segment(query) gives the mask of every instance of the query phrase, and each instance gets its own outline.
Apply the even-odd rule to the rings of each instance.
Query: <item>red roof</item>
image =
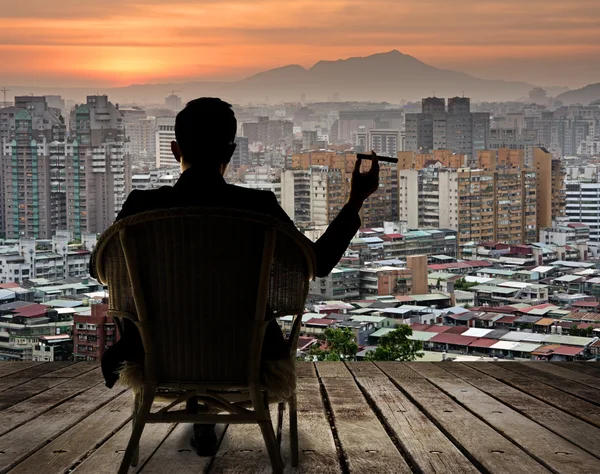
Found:
[[[506,315],[495,321],[497,323],[503,323],[510,324],[514,322],[514,321],[519,318],[516,316],[512,316]]]
[[[395,296],[395,299],[402,302],[414,302],[415,300],[411,297],[410,296],[398,295],[399,296]]]
[[[414,323],[410,325],[410,326],[413,331],[427,331],[428,327],[429,329],[431,325],[426,324]]]
[[[397,233],[393,233],[391,234],[385,234],[380,238],[385,239],[393,239],[405,237],[403,236],[405,235]]]
[[[544,304],[543,304],[532,306],[531,307],[518,310],[520,312],[524,313],[528,313],[532,311],[533,310],[540,309],[544,309],[550,307],[554,307],[555,305],[548,303]]]
[[[588,329],[589,327],[596,328],[600,327],[600,324],[594,323],[581,323],[577,324],[577,326],[578,329]]]
[[[574,228],[590,227],[582,223],[570,223],[566,225],[569,227]]]
[[[430,339],[430,342],[456,345],[467,346],[479,338],[473,337],[464,336],[457,334],[452,334],[442,333],[437,335]]]
[[[574,356],[579,354],[584,351],[584,348],[571,346],[560,345],[554,349],[552,353],[557,355]]]
[[[49,307],[44,305],[38,304],[34,304],[26,306],[20,307],[12,311],[15,316],[25,317],[29,318],[30,317],[40,317],[45,315],[48,308]]]
[[[315,338],[305,337],[299,337],[297,346],[300,350],[304,349],[310,345],[312,345],[316,340]]]
[[[306,321],[305,324],[328,326],[333,324],[337,321],[336,320],[330,319],[317,318],[313,318],[311,319]]]
[[[448,326],[446,326],[434,325],[425,330],[429,332],[443,333],[447,331],[452,327]]]
[[[480,338],[469,344],[469,347],[488,348],[498,342],[497,340],[493,339]]]
[[[0,284],[0,288],[2,289],[19,288],[20,288],[20,285],[16,283],[12,282],[10,282],[8,283]]]
[[[447,330],[446,329],[445,334],[461,334],[468,330],[469,328],[466,326],[452,326]]]

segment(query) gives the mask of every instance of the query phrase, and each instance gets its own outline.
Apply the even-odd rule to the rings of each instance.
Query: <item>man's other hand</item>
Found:
[[[364,201],[379,188],[379,165],[377,155],[372,151],[372,161],[370,170],[365,173],[361,173],[360,170],[362,160],[357,158],[352,175],[350,196],[348,202],[351,205],[358,211],[360,210]]]

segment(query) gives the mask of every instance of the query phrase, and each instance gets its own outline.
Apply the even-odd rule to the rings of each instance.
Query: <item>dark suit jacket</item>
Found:
[[[217,207],[232,208],[262,213],[289,223],[292,228],[305,239],[307,238],[296,229],[293,222],[278,203],[274,194],[269,191],[263,191],[227,184],[222,176],[215,172],[210,173],[202,169],[190,168],[183,173],[173,187],[166,186],[153,190],[135,190],[131,192],[118,215],[117,220],[145,211],[175,207]],[[319,240],[311,244],[316,254],[316,276],[321,277],[328,275],[339,261],[361,224],[359,214],[352,208],[346,205]]]
[[[326,276],[339,261],[361,224],[360,218],[356,210],[349,206],[345,206],[320,239],[313,243],[297,230],[292,221],[278,203],[273,192],[249,189],[227,184],[220,173],[191,168],[183,172],[174,187],[167,186],[152,190],[135,190],[131,192],[118,215],[117,220],[146,211],[179,207],[215,207],[232,208],[262,213],[289,223],[291,229],[312,244],[316,257],[316,275],[320,277]],[[112,387],[118,378],[116,372],[125,360],[136,360],[143,351],[141,340],[136,326],[127,319],[124,322],[124,330],[120,340],[105,353],[102,359],[102,367],[107,386]],[[274,360],[281,358],[287,349],[280,330],[273,320],[267,327],[263,349],[263,358]],[[95,276],[93,264],[94,253],[90,261],[90,275]]]

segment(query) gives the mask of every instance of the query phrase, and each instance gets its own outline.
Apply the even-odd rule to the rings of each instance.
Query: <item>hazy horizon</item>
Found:
[[[528,82],[543,86],[566,86],[573,88],[600,81],[600,24],[600,2],[593,0],[560,1],[556,0],[531,0],[526,3],[515,0],[459,0],[451,2],[431,0],[375,0],[371,1],[335,0],[323,3],[312,0],[284,3],[274,0],[181,0],[168,4],[155,0],[107,0],[90,4],[75,0],[60,0],[60,8],[41,0],[30,0],[5,6],[0,19],[0,50],[4,66],[0,85],[62,87],[110,87],[136,84],[223,80],[237,80],[261,71],[296,63],[308,68],[320,60],[334,60],[379,53],[396,49],[435,67],[464,72],[480,78]]]

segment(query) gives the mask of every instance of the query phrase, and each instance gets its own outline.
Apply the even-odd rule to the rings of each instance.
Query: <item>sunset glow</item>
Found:
[[[7,84],[120,85],[143,82],[226,79],[237,79],[262,70],[288,64],[300,64],[308,68],[321,59],[332,60],[398,49],[434,66],[463,71],[481,77],[531,81],[537,83],[575,86],[600,81],[600,2],[593,0],[556,1],[552,0],[458,0],[454,1],[414,0],[336,0],[321,2],[310,0],[283,2],[276,0],[177,1],[172,4],[156,0],[107,0],[103,1],[61,0],[55,3],[38,0],[29,0],[4,6],[0,23],[0,53],[3,69],[0,80]]]

